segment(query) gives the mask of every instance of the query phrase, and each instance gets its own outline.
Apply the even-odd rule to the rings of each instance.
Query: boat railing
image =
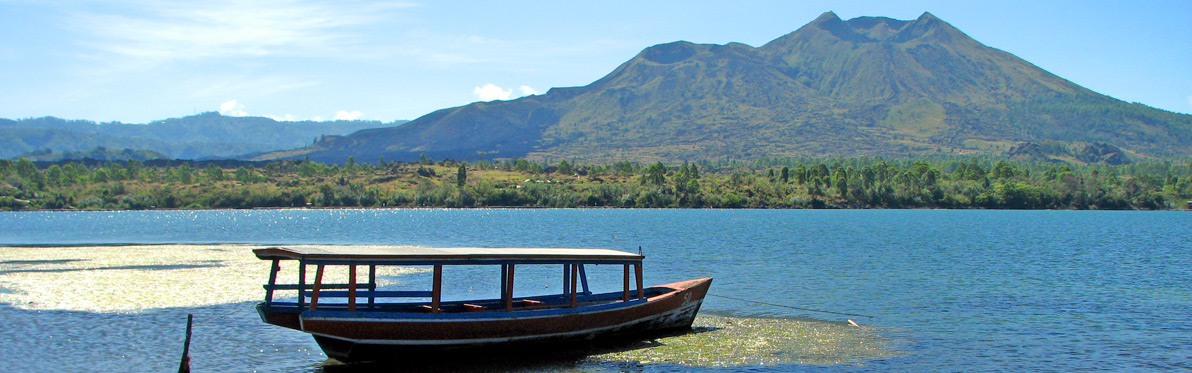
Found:
[[[429,298],[434,294],[430,291],[393,291],[371,290],[355,290],[355,297],[366,298]],[[370,288],[371,284],[325,284],[321,286],[320,296],[330,298],[345,298],[351,295],[349,290],[356,286],[365,289]],[[281,290],[303,290],[303,294],[305,298],[312,297],[314,294],[312,285],[289,284],[279,284],[269,285],[267,284],[262,286],[266,291]]]
[[[429,298],[428,292],[404,291],[380,291],[374,292],[360,291],[354,301],[346,291],[323,291],[315,309],[322,311],[340,312],[353,310],[367,312],[373,311],[417,313],[464,313],[494,311],[506,311],[504,299],[454,300],[440,302],[437,311],[429,301],[416,301],[412,302],[388,300],[384,298]],[[618,293],[605,293],[603,294],[580,294],[575,305],[571,304],[570,297],[557,294],[549,295],[538,295],[514,299],[510,302],[513,310],[541,310],[574,308],[578,305],[588,306],[617,303],[634,304],[644,300],[635,296],[628,301],[623,301]],[[274,301],[271,307],[298,308],[298,303],[290,301]],[[645,290],[647,296],[657,295],[665,290],[650,288]],[[376,295],[375,302],[369,303],[362,302],[368,295]]]
[[[400,302],[386,302],[382,299],[391,298],[433,298],[433,291],[357,290],[354,295],[349,291],[343,290],[323,290],[318,293],[321,300],[318,307],[333,306],[345,306],[350,302],[357,302],[354,300],[368,300],[367,306],[382,307],[396,305],[406,305],[410,303]],[[527,309],[566,307],[570,305],[569,298],[564,295],[555,294],[512,299],[514,308]],[[302,286],[295,284],[279,284],[275,285],[264,285],[265,290],[296,290]],[[587,302],[593,300],[593,292],[578,292],[577,302]],[[306,285],[304,292],[304,298],[312,298],[315,294],[310,285]],[[270,305],[298,306],[299,302],[286,302],[272,301]],[[342,284],[327,284],[323,289],[348,289]],[[495,305],[487,304],[481,307],[485,309],[496,309]],[[332,299],[347,299],[341,302],[325,302]],[[637,299],[636,294],[632,294],[632,298]],[[473,311],[480,308],[472,308]]]
[[[361,290],[355,292],[355,297],[362,298],[430,298],[434,294],[430,291],[379,291]],[[347,291],[321,291],[319,296],[329,298],[347,298],[352,295]],[[313,296],[313,291],[307,291],[305,295],[309,297]]]
[[[297,309],[302,310],[316,310],[320,305],[320,298],[346,298],[346,303],[335,302],[324,306],[346,306],[348,311],[355,311],[358,304],[370,308],[385,305],[398,305],[393,303],[377,303],[387,298],[430,298],[429,307],[430,312],[443,312],[442,289],[443,264],[433,264],[432,291],[401,291],[377,290],[376,264],[311,263],[316,267],[314,282],[307,285],[306,276],[307,262],[298,261],[298,284],[277,284],[281,258],[273,259],[268,283],[263,286],[266,291],[265,306],[272,306],[275,290],[295,290],[297,294]],[[563,263],[563,296],[566,302],[565,307],[578,307],[582,296],[591,294],[588,284],[586,271],[582,262]],[[519,298],[513,296],[515,263],[501,263],[501,305],[481,307],[462,307],[466,310],[495,309],[502,308],[506,311],[514,311],[516,301],[520,303],[518,308],[546,306],[540,301],[523,297]],[[641,264],[637,262],[623,263],[623,288],[621,300],[626,302],[633,298],[644,299]],[[323,283],[325,266],[345,266],[348,270],[348,283]],[[357,266],[367,267],[367,281],[357,282]],[[637,286],[636,292],[631,292],[631,271]]]

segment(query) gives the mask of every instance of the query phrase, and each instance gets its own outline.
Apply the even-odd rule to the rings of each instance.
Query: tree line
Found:
[[[341,165],[299,160],[260,162],[75,162],[35,163],[24,159],[0,160],[0,210],[127,210],[160,209],[350,207],[535,207],[700,208],[894,208],[1009,209],[1183,209],[1192,199],[1192,163],[1165,161],[1115,166],[1027,162],[981,157],[889,159],[864,157],[824,159],[764,158],[746,161],[733,160],[643,164],[625,161],[608,164],[584,164],[521,159],[468,162],[423,158],[417,162],[357,163],[353,158]]]

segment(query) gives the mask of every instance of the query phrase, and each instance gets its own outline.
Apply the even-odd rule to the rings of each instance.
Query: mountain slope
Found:
[[[209,112],[187,117],[167,119],[146,124],[98,123],[81,120],[65,120],[52,117],[18,120],[0,119],[0,158],[9,158],[25,153],[50,149],[60,152],[84,151],[99,147],[114,149],[144,149],[164,153],[173,158],[188,159],[231,157],[245,154],[296,148],[307,145],[324,135],[341,135],[364,129],[386,126],[379,121],[282,122],[260,117],[231,117]]]
[[[846,21],[829,12],[795,31],[756,48],[741,44],[712,45],[675,42],[650,47],[589,86],[551,89],[547,94],[508,101],[478,103],[437,111],[398,127],[365,131],[324,141],[297,151],[261,157],[304,157],[337,163],[348,157],[411,160],[422,154],[460,159],[526,157],[640,161],[785,156],[868,155],[898,156],[944,152],[1004,152],[1023,142],[1106,143],[1146,157],[1192,156],[1192,117],[1123,102],[1085,89],[1006,52],[985,46],[928,12],[912,22],[867,16]]]

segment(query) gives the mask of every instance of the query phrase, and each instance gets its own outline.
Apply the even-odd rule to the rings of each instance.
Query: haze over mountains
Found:
[[[929,12],[912,21],[866,16],[846,21],[829,12],[797,30],[757,48],[737,43],[714,45],[681,41],[649,47],[599,80],[583,87],[555,88],[545,94],[504,101],[481,102],[436,111],[407,123],[325,138],[306,147],[320,133],[256,131],[271,142],[227,127],[229,136],[188,137],[211,144],[207,153],[257,160],[302,158],[339,163],[351,156],[358,160],[415,160],[422,156],[463,160],[524,157],[607,162],[625,160],[646,162],[796,156],[902,156],[944,154],[998,154],[1018,158],[1118,163],[1136,159],[1192,156],[1192,116],[1121,101],[1089,90],[1039,68],[1007,52],[987,47]],[[179,158],[195,157],[196,153],[158,134],[137,137],[128,147],[151,149]],[[99,141],[71,138],[55,131],[47,136],[80,151]],[[347,122],[344,134],[354,125],[381,126],[380,122]],[[229,145],[239,137],[254,146]],[[244,154],[279,149],[265,154]]]
[[[387,124],[376,121],[361,120],[320,122],[308,121],[280,122],[269,118],[225,116],[213,111],[190,116],[156,121],[148,124],[100,123],[83,120],[67,120],[51,117],[16,120],[0,119],[0,159],[26,155],[32,158],[48,156],[47,160],[61,159],[62,155],[79,154],[94,155],[94,148],[147,150],[178,159],[229,158],[248,154],[295,148],[309,145],[323,135],[344,135],[363,129],[399,125],[406,121],[399,121]],[[44,154],[46,149],[51,149],[55,154]]]
[[[982,152],[1002,154],[1023,143],[1046,143],[1045,149],[1074,152],[1091,145],[1106,145],[1132,157],[1192,156],[1192,116],[1172,113],[1098,94],[1039,68],[1007,52],[987,47],[927,12],[913,22],[870,16],[844,21],[829,11],[796,31],[756,48],[742,44],[713,45],[676,42],[649,47],[603,78],[587,86],[551,89],[547,94],[506,101],[483,102],[440,110],[394,128],[367,130],[343,137],[332,137],[301,150],[264,155],[259,159],[308,157],[313,160],[340,162],[348,156],[364,159],[413,160],[423,153],[434,158],[546,157],[555,159],[667,161],[774,156],[880,155],[885,156]]]

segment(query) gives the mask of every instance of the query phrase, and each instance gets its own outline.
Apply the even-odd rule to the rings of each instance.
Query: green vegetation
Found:
[[[520,159],[466,163],[447,160],[437,162],[425,157],[419,163],[380,162],[376,165],[351,161],[342,166],[308,161],[235,162],[137,161],[77,163],[34,163],[27,160],[0,160],[0,210],[77,209],[118,209],[345,207],[608,207],[639,208],[974,208],[1007,209],[1182,209],[1192,197],[1192,163],[1157,162],[1126,165],[1073,166],[1068,164],[1013,162],[982,157],[902,159],[862,158],[811,159],[767,158],[746,162],[731,161],[641,165],[624,161],[605,165],[560,161],[556,163]]]

